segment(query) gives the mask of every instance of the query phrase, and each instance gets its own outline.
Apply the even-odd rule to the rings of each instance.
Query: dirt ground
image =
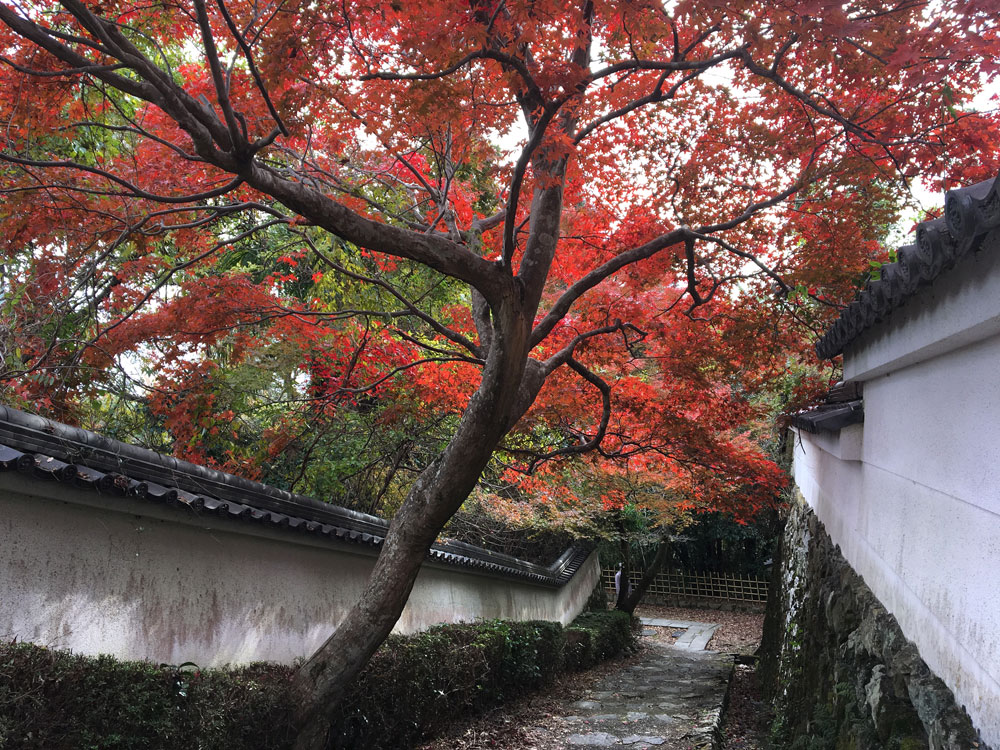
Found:
[[[765,750],[767,746],[766,740],[772,716],[769,706],[764,703],[761,696],[755,665],[737,664],[730,684],[728,705],[722,730],[724,739],[722,750]]]

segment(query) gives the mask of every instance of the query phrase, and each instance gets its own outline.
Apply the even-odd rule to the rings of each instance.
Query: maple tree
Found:
[[[786,477],[763,446],[771,432],[773,408],[754,395],[782,377],[786,362],[774,356],[792,348],[792,337],[767,333],[763,320],[756,322],[758,347],[747,352],[744,329],[733,329],[734,318],[746,324],[753,315],[728,299],[708,302],[701,310],[707,317],[695,322],[684,316],[667,316],[649,321],[642,351],[623,356],[613,338],[604,341],[608,348],[591,345],[586,356],[603,362],[602,374],[614,383],[604,441],[598,449],[557,464],[547,463],[528,476],[509,468],[492,487],[487,483],[473,494],[479,511],[526,530],[566,530],[575,535],[613,539],[621,542],[626,575],[629,567],[627,550],[637,530],[627,519],[642,516],[641,531],[661,551],[630,598],[618,606],[631,612],[664,559],[670,537],[705,511],[719,511],[743,524],[778,505]],[[539,424],[557,425],[571,434],[580,428],[580,405],[588,403],[588,392],[574,379],[563,380],[554,376],[512,434],[515,438]],[[512,448],[503,443],[515,464],[519,454],[538,455],[532,450],[517,449],[516,439]],[[593,404],[582,416],[602,414],[598,404]],[[594,432],[596,425],[585,422],[585,431]]]
[[[711,423],[740,405],[739,392],[782,365],[773,355],[802,341],[775,309],[813,329],[828,321],[877,247],[907,180],[929,174],[947,185],[995,175],[997,118],[970,110],[971,96],[997,73],[997,34],[991,2],[786,2],[500,0],[325,3],[232,0],[136,3],[132,0],[2,2],[0,8],[4,294],[3,374],[14,396],[68,419],[78,407],[72,396],[113,377],[136,379],[121,357],[134,355],[155,364],[147,407],[162,416],[181,455],[249,472],[260,456],[240,446],[243,411],[263,413],[274,460],[290,445],[303,445],[302,424],[334,424],[336,416],[372,414],[389,424],[433,411],[438,439],[426,441],[427,462],[404,491],[364,596],[301,671],[300,748],[322,746],[326,714],[397,620],[427,548],[502,448],[508,464],[528,472],[588,454],[662,476],[682,476],[693,501],[725,502],[727,472],[767,487],[772,476],[759,454]],[[228,393],[237,376],[245,387],[242,402]]]

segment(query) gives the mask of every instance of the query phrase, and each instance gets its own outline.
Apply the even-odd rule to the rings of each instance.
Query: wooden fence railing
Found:
[[[646,591],[644,599],[669,598],[698,598],[719,599],[734,602],[767,603],[768,580],[745,574],[707,572],[701,573],[677,570],[660,572]],[[602,580],[606,589],[613,595],[615,570],[603,569]],[[631,585],[637,586],[643,573],[635,571],[630,574]]]

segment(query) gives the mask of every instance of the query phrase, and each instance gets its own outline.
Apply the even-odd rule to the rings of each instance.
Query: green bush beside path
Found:
[[[120,660],[109,656],[89,657],[18,642],[0,643],[0,750],[281,750],[290,747],[293,667],[263,663],[223,669],[199,669],[194,665],[173,666]],[[584,669],[629,649],[632,643],[630,616],[619,612],[587,612],[565,629],[556,623],[491,621],[441,626],[410,636],[393,636],[378,650],[339,711],[330,747],[337,750],[406,748],[457,716],[475,714],[546,685],[562,672]]]

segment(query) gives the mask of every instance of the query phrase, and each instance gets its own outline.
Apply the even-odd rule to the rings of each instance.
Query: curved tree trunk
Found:
[[[551,176],[550,185],[535,190],[530,209],[531,223],[517,277],[501,264],[489,266],[494,273],[489,304],[489,324],[483,319],[479,334],[487,358],[479,388],[469,401],[456,430],[444,451],[420,474],[391,523],[381,551],[362,596],[326,642],[299,669],[296,679],[300,707],[294,721],[298,731],[295,750],[324,750],[332,714],[354,680],[399,619],[426,553],[447,521],[458,510],[480,478],[500,440],[534,402],[547,374],[541,362],[530,359],[532,328],[559,235],[565,162],[561,160],[538,168]]]
[[[425,555],[440,531],[474,487],[498,443],[534,399],[543,380],[531,367],[526,371],[531,318],[523,314],[516,284],[512,284],[506,310],[494,310],[493,340],[480,387],[470,400],[456,431],[443,453],[421,473],[393,520],[363,595],[330,637],[300,669],[296,678],[299,699],[297,750],[320,750],[326,744],[330,712],[342,699],[348,687],[392,629],[403,610]]]
[[[649,586],[655,579],[667,557],[669,550],[669,541],[665,535],[660,541],[654,559],[645,571],[642,578],[637,586],[626,594],[624,585],[618,599],[615,609],[632,614],[644,595]]]

